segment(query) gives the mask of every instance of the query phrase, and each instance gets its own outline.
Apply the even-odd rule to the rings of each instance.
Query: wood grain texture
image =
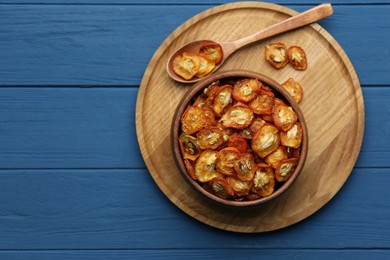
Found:
[[[138,88],[80,88],[16,87],[14,88],[0,88],[0,168],[31,168],[40,169],[63,168],[146,168],[140,153],[136,137],[135,124],[135,104],[138,92]],[[390,87],[363,87],[366,113],[373,116],[366,117],[366,124],[362,148],[356,167],[390,167],[390,153],[387,148],[390,147],[390,133],[389,129],[390,115]]]
[[[240,232],[261,232],[279,229],[293,224],[309,216],[329,201],[342,186],[348,177],[356,161],[362,141],[364,125],[364,105],[360,86],[354,70],[346,55],[334,39],[318,25],[307,27],[272,38],[273,42],[282,41],[289,46],[296,45],[303,47],[309,59],[308,69],[303,72],[287,68],[277,71],[266,63],[263,56],[255,57],[258,52],[258,46],[252,45],[232,56],[222,67],[220,71],[238,68],[260,72],[281,83],[291,76],[304,86],[305,98],[300,104],[305,117],[309,134],[309,152],[304,169],[292,187],[270,204],[243,212],[216,206],[205,201],[184,181],[172,159],[172,154],[169,150],[171,120],[177,105],[187,88],[171,80],[165,70],[165,65],[170,54],[186,42],[196,39],[218,39],[222,41],[231,41],[231,37],[240,38],[275,23],[297,13],[284,7],[261,3],[235,3],[210,9],[192,18],[182,25],[167,38],[156,52],[144,74],[137,99],[136,116],[137,135],[144,160],[152,176],[160,188],[172,202],[188,214],[200,221],[217,228]],[[155,104],[158,101],[162,107],[157,112]],[[298,210],[291,201],[299,202],[300,206]],[[258,23],[258,17],[263,17],[262,23]],[[266,39],[265,44],[272,41]],[[329,164],[329,159],[335,163]]]
[[[354,170],[347,182],[334,199],[314,215],[291,227],[269,233],[251,234],[233,233],[209,227],[189,217],[167,200],[153,181],[147,170],[1,170],[0,192],[2,200],[0,206],[0,253],[6,250],[41,250],[45,249],[58,250],[85,249],[124,249],[141,250],[175,249],[179,251],[186,249],[291,249],[341,249],[352,248],[368,249],[376,248],[389,249],[390,239],[390,229],[386,228],[390,214],[390,200],[378,200],[375,194],[386,194],[390,177],[388,169],[377,169],[366,168]]]
[[[68,5],[8,5],[0,5],[0,32],[3,36],[0,42],[0,85],[59,85],[63,86],[74,85],[126,86],[139,84],[150,59],[155,51],[164,39],[177,27],[191,17],[213,6],[213,5]],[[390,5],[335,5],[333,15],[320,23],[340,44],[349,56],[363,85],[390,85],[389,71],[388,62],[388,54],[382,52],[390,46],[390,28],[382,21],[387,21],[390,10]],[[311,5],[286,5],[298,11],[307,10]],[[376,46],[368,49],[367,46]]]

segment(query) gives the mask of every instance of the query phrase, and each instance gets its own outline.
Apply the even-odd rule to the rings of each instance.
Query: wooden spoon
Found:
[[[189,80],[185,80],[174,72],[172,63],[176,56],[180,55],[184,52],[193,53],[195,54],[199,52],[200,47],[204,44],[209,43],[218,43],[222,47],[223,55],[222,62],[215,67],[211,73],[216,71],[233,52],[251,43],[262,40],[275,35],[279,34],[307,25],[325,18],[329,16],[333,13],[333,9],[330,3],[325,3],[282,21],[253,34],[237,40],[229,42],[218,42],[210,40],[199,40],[188,43],[178,49],[169,57],[166,69],[169,76],[176,81],[184,83],[193,83],[203,79],[195,77]]]

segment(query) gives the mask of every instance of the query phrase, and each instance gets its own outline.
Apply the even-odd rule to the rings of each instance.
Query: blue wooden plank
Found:
[[[137,143],[135,128],[135,108],[137,89],[119,88],[106,89],[102,88],[1,88],[0,93],[0,168],[117,168],[130,167],[134,168],[145,167]]]
[[[163,40],[178,26],[194,15],[215,5],[155,5],[0,5],[0,61],[0,85],[98,85],[102,86],[123,85],[138,85],[150,59]],[[389,67],[390,53],[385,51],[390,44],[390,28],[387,24],[390,5],[335,5],[335,14],[320,23],[341,44],[353,63],[363,85],[390,85]],[[286,5],[298,11],[306,10],[311,5]],[[370,49],[366,46],[376,46]]]
[[[365,107],[365,129],[361,151],[356,166],[359,167],[389,167],[390,163],[389,160],[390,156],[389,152],[390,142],[390,92],[388,87],[376,87],[374,88],[362,88],[364,97]]]
[[[167,199],[158,188],[146,170],[0,170],[1,181],[0,186],[0,250],[30,250],[50,249],[55,250],[80,249],[152,249],[275,249],[346,249],[350,248],[371,249],[389,249],[390,241],[390,201],[377,194],[387,194],[390,179],[389,168],[383,169],[362,168],[354,170],[346,183],[333,200],[312,216],[297,224],[275,232],[255,234],[242,234],[229,232],[213,228],[201,223],[185,214]]]
[[[0,168],[119,168],[141,168],[145,167],[138,145],[135,130],[135,105],[138,88],[0,88]],[[390,153],[388,147],[390,147],[390,101],[389,87],[363,87],[365,102],[366,116],[364,140],[360,156],[357,163],[357,167],[390,167]]]
[[[12,85],[16,83],[32,85],[41,84],[56,85],[123,85],[138,84],[148,63],[154,52],[173,29],[196,13],[205,10],[207,6],[172,8],[168,8],[160,6],[59,6],[14,6],[2,5],[0,9],[0,33],[2,37],[0,44],[0,76],[2,85]]]
[[[378,249],[362,250],[356,249],[328,250],[324,249],[312,250],[303,249],[297,250],[241,249],[227,249],[223,248],[214,250],[194,249],[174,250],[176,249],[162,250],[72,250],[50,250],[46,251],[42,250],[34,251],[10,251],[0,252],[0,258],[10,260],[27,259],[31,260],[58,259],[64,260],[68,259],[72,260],[77,259],[91,259],[95,260],[104,259],[102,260],[111,259],[180,259],[244,259],[253,260],[273,258],[278,260],[289,259],[353,259],[357,260],[362,259],[387,259],[390,253],[388,249]]]

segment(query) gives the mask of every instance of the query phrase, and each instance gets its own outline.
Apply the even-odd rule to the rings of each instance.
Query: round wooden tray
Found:
[[[279,229],[301,221],[314,213],[331,200],[343,185],[349,176],[357,159],[363,139],[364,123],[364,103],[361,88],[356,74],[347,56],[333,37],[316,23],[246,47],[232,55],[220,70],[243,69],[255,71],[270,76],[280,83],[291,77],[300,82],[304,90],[304,97],[300,105],[305,116],[309,134],[309,151],[305,166],[300,176],[289,190],[267,205],[255,208],[241,209],[233,209],[211,204],[186,183],[175,164],[170,146],[170,131],[174,112],[181,98],[191,85],[178,83],[170,79],[164,69],[168,56],[178,47],[189,41],[199,39],[234,40],[258,31],[265,27],[296,14],[297,12],[279,5],[257,2],[241,2],[222,5],[205,11],[193,17],[176,29],[162,44],[152,58],[146,70],[139,89],[136,108],[136,127],[139,144],[146,165],[157,185],[175,205],[192,217],[208,225],[225,230],[240,232],[263,232]],[[268,42],[283,41],[287,46],[300,45],[306,52],[309,64],[306,71],[296,71],[290,66],[277,71],[264,60],[264,47]]]

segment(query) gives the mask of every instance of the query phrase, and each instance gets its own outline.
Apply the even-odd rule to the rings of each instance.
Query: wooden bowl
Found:
[[[245,70],[229,70],[215,73],[205,78],[194,85],[188,90],[179,103],[173,117],[171,132],[171,146],[176,164],[187,182],[199,192],[205,198],[222,205],[234,207],[244,207],[260,205],[270,201],[276,198],[288,189],[298,177],[304,165],[308,150],[308,139],[307,128],[302,111],[294,99],[289,95],[287,91],[274,80],[262,74]],[[204,188],[201,183],[191,178],[186,169],[182,155],[180,145],[178,139],[181,133],[181,118],[187,107],[193,100],[198,95],[207,87],[212,83],[219,80],[236,79],[240,78],[250,78],[257,79],[266,85],[272,88],[276,94],[283,98],[287,105],[291,106],[297,115],[298,119],[302,126],[303,134],[299,161],[294,171],[288,180],[275,186],[275,190],[271,195],[253,200],[247,200],[243,201],[231,199],[225,199],[215,195]]]

